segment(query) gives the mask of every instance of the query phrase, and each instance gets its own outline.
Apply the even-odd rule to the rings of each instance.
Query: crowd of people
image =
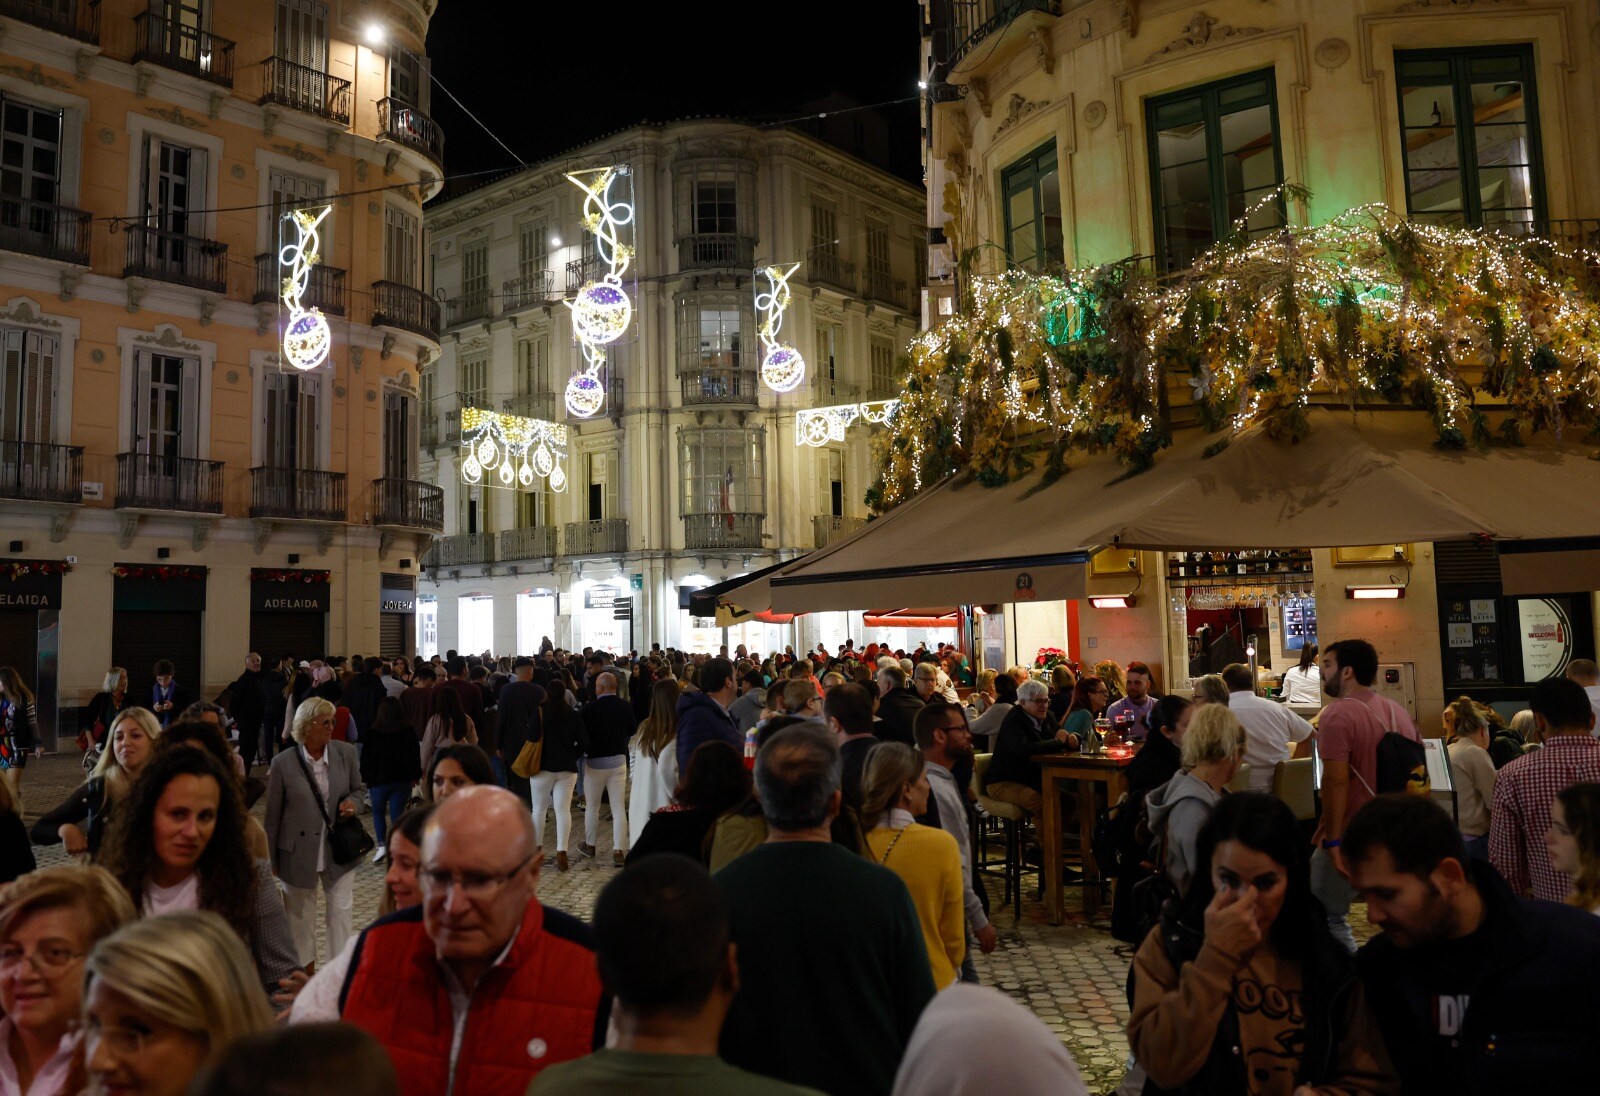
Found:
[[[0,1093],[482,1093],[913,1094],[1085,1092],[1064,1043],[1027,1010],[979,982],[975,959],[1000,943],[973,853],[978,793],[1041,817],[1040,758],[1078,748],[1112,725],[1136,745],[1124,802],[1105,805],[1117,886],[1112,931],[1131,943],[1128,1092],[1260,1094],[1586,1091],[1600,1011],[1600,669],[1585,661],[1538,685],[1512,722],[1464,698],[1450,705],[1444,728],[1457,791],[1454,817],[1417,783],[1422,736],[1406,710],[1374,689],[1379,656],[1369,643],[1347,639],[1310,656],[1325,703],[1314,724],[1258,694],[1247,666],[1197,680],[1190,697],[1160,695],[1145,664],[972,671],[957,649],[714,655],[541,651],[517,658],[248,660],[217,701],[195,700],[163,662],[146,705],[116,667],[82,715],[88,779],[25,831],[13,782],[0,787],[0,917]],[[570,871],[575,857],[611,872],[587,924],[536,897],[542,871]],[[1323,768],[1319,815],[1308,822],[1273,792],[1275,769],[1315,749]],[[364,859],[387,866],[379,920],[353,925],[354,870]],[[10,728],[27,717],[22,685],[0,668],[6,749],[20,759],[35,747]],[[28,842],[63,845],[80,863],[37,870]],[[1347,914],[1359,898],[1377,935],[1358,951]]]

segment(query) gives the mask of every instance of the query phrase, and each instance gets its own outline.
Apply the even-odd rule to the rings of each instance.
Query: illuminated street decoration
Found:
[[[296,240],[281,247],[279,255],[280,267],[286,268],[282,286],[282,299],[289,312],[289,318],[283,334],[282,347],[285,359],[295,368],[303,371],[313,369],[325,362],[331,349],[332,335],[327,321],[319,308],[304,309],[302,299],[319,258],[320,240],[318,226],[332,211],[331,205],[315,209],[296,209],[285,215],[296,232]]]
[[[801,446],[822,447],[830,443],[844,442],[849,427],[859,420],[878,427],[888,425],[898,406],[898,399],[847,404],[798,411],[796,419],[796,444]]]
[[[575,336],[585,357],[585,367],[570,379],[565,393],[566,407],[575,416],[588,419],[600,411],[605,401],[605,386],[599,375],[607,360],[605,347],[621,338],[631,322],[633,307],[622,280],[633,259],[634,247],[622,238],[623,230],[634,224],[634,208],[626,201],[612,197],[613,186],[628,173],[625,167],[612,166],[566,174],[566,178],[585,192],[583,226],[595,236],[597,253],[608,270],[602,278],[586,282],[567,306],[571,313]]]
[[[563,467],[567,454],[568,432],[566,425],[535,418],[528,418],[471,407],[461,409],[461,477],[466,484],[529,488],[536,479],[546,479],[554,492],[563,492],[567,483],[567,475]]]
[[[755,308],[761,319],[758,334],[763,347],[761,370],[762,381],[779,393],[791,391],[800,385],[805,376],[805,360],[795,347],[777,341],[784,314],[792,297],[787,281],[800,266],[797,262],[785,270],[769,265],[759,272],[767,281],[770,288],[765,292],[756,292]]]

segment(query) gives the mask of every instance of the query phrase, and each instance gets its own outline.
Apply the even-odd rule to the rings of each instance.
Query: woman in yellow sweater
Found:
[[[867,758],[862,779],[863,818],[869,855],[901,878],[910,893],[923,932],[935,985],[942,990],[953,983],[967,950],[959,850],[953,837],[942,829],[916,824],[913,818],[927,810],[930,788],[922,755],[907,745],[890,742],[874,746]]]

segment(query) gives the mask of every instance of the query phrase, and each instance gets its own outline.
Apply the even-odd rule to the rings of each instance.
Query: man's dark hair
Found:
[[[366,1031],[346,1023],[336,1022],[277,1027],[235,1040],[189,1090],[195,1096],[234,1096],[246,1092],[259,1096],[395,1096],[401,1091],[394,1067],[380,1042]]]
[[[732,662],[728,659],[719,657],[709,660],[699,671],[699,683],[701,690],[709,694],[719,692],[733,679],[734,674]]]
[[[1230,692],[1254,691],[1254,677],[1248,665],[1240,663],[1226,665],[1220,675]]]
[[[1445,858],[1454,858],[1464,866],[1469,862],[1460,830],[1443,808],[1428,798],[1393,792],[1375,797],[1360,809],[1349,822],[1342,837],[1342,852],[1348,864],[1366,861],[1378,848],[1388,849],[1397,871],[1426,879]]]
[[[830,801],[841,785],[841,761],[834,734],[810,722],[804,726],[788,726],[771,736],[758,752],[755,769],[755,785],[765,818],[772,829],[788,832],[817,828],[827,823]]]
[[[432,665],[426,662],[421,662],[413,669],[413,676],[414,680],[426,680],[430,681],[435,680],[436,675]]]
[[[1147,664],[1137,661],[1132,661],[1125,668],[1124,674],[1139,673],[1148,680],[1152,679],[1152,674]]]
[[[517,656],[512,663],[512,671],[514,672],[526,667],[533,667],[537,664],[533,658],[525,656]]]
[[[1590,726],[1593,709],[1583,686],[1564,676],[1544,678],[1534,685],[1529,696],[1529,707],[1537,715],[1541,716],[1551,728],[1562,731],[1586,729]]]
[[[726,898],[702,865],[679,853],[660,853],[629,864],[601,892],[594,906],[592,925],[598,970],[607,993],[614,996],[622,1007],[636,1014],[691,1013],[703,1005],[714,989],[727,961],[730,928]]]
[[[449,675],[453,677],[463,674],[467,668],[467,664],[466,660],[458,655],[454,655],[446,661],[446,670]]]
[[[586,656],[585,662],[590,665],[605,665],[606,659],[602,653],[595,651]]]
[[[384,659],[374,656],[366,659],[364,663],[364,671],[370,673],[376,673],[382,669],[388,669],[388,664]]]
[[[488,676],[488,670],[480,663],[472,666],[469,671],[469,678],[471,681],[478,682],[484,681]]]
[[[916,713],[913,723],[913,733],[916,744],[921,750],[933,747],[935,731],[944,729],[946,720],[950,713],[957,713],[966,722],[964,710],[958,705],[941,700],[933,700]]]
[[[826,718],[836,719],[846,735],[872,734],[873,712],[873,697],[864,687],[852,682],[835,686],[826,693],[823,702],[823,713]]]
[[[751,670],[742,675],[741,681],[745,685],[760,688],[765,688],[765,681],[763,676],[759,671]]]
[[[152,675],[156,677],[174,675],[174,666],[172,662],[166,659],[162,659],[155,662]]]
[[[1323,656],[1332,655],[1340,669],[1351,668],[1358,685],[1370,688],[1376,679],[1379,662],[1377,651],[1368,641],[1357,639],[1336,641],[1323,649]]]

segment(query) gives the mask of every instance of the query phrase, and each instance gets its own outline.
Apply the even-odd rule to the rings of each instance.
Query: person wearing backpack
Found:
[[[1321,664],[1324,693],[1333,699],[1319,714],[1317,740],[1323,764],[1321,795],[1322,808],[1310,870],[1312,892],[1324,905],[1332,934],[1353,954],[1356,942],[1347,920],[1352,893],[1340,847],[1345,826],[1358,810],[1380,793],[1427,790],[1425,776],[1418,782],[1414,769],[1422,763],[1421,735],[1403,707],[1372,690],[1379,666],[1377,650],[1365,640],[1351,639],[1329,644],[1322,652]]]

